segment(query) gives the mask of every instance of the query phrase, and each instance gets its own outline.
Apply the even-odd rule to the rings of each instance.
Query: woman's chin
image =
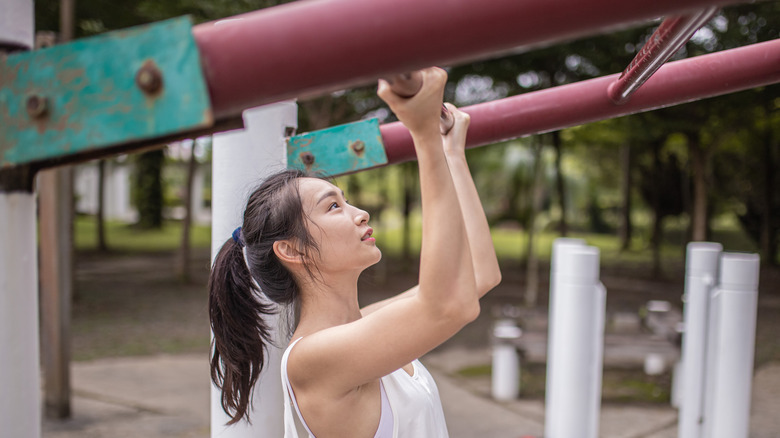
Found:
[[[381,250],[378,249],[380,248],[376,248],[376,254],[375,258],[371,261],[369,263],[366,267],[365,269],[366,269],[377,264],[381,261],[382,255]]]

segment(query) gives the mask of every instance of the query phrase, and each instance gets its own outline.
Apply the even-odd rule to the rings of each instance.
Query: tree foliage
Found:
[[[778,143],[780,136],[780,86],[771,86],[652,112],[568,129],[561,134],[561,169],[578,174],[564,175],[555,195],[548,187],[544,207],[549,210],[552,198],[568,198],[563,208],[586,212],[589,206],[594,214],[607,213],[620,203],[618,146],[630,145],[633,195],[645,201],[638,206],[653,211],[660,217],[694,214],[694,197],[706,193],[706,216],[736,212],[745,230],[760,244],[766,260],[773,260],[778,248],[780,207],[778,179],[772,175],[780,162]],[[541,48],[529,48],[508,56],[449,67],[450,79],[445,98],[463,106],[620,72],[635,56],[658,25],[659,21]],[[118,2],[103,0],[81,0],[77,2],[77,37],[188,14],[197,22],[213,20],[287,2],[278,0],[189,0]],[[529,142],[521,141],[508,146],[487,148],[468,153],[478,185],[486,187],[484,200],[493,222],[513,220],[524,224],[529,204],[524,198],[530,180],[527,166],[512,160]],[[758,2],[725,7],[672,58],[680,59],[780,38],[780,2]],[[394,118],[375,95],[374,87],[363,87],[300,102],[300,131],[313,130],[372,116],[388,122]],[[36,1],[37,29],[57,30],[59,0]],[[362,176],[357,176],[350,184],[359,189]],[[546,186],[557,183],[548,175]],[[586,214],[571,214],[575,221]]]

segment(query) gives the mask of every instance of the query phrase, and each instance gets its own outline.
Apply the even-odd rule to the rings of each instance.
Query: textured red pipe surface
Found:
[[[714,16],[718,9],[715,7],[711,7],[694,14],[678,17],[667,18],[652,35],[637,55],[623,72],[617,81],[611,85],[608,91],[610,99],[619,104],[625,103],[636,90],[681,47],[692,37],[694,33]]]
[[[374,82],[378,77],[415,70],[432,65],[446,65],[490,56],[525,45],[556,41],[606,30],[620,24],[652,19],[667,14],[685,14],[713,4],[739,3],[739,0],[657,0],[640,2],[621,0],[494,0],[487,1],[459,0],[303,0],[234,17],[221,24],[205,23],[195,27],[193,33],[201,53],[215,117],[221,119],[240,114],[244,109],[289,98],[310,96]]]
[[[780,39],[669,63],[656,72],[633,96],[627,104],[615,105],[607,96],[607,87],[618,78],[617,74],[529,93],[463,108],[472,117],[467,139],[467,147],[477,147],[513,138],[556,130],[591,122],[650,110],[780,82]],[[410,134],[402,124],[396,122],[380,126],[389,164],[412,160],[416,157]]]

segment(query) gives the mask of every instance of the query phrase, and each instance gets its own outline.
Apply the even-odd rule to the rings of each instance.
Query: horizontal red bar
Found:
[[[620,0],[477,0],[303,0],[234,17],[223,24],[207,23],[196,26],[193,33],[200,50],[215,117],[221,119],[240,114],[244,109],[289,98],[299,98],[372,83],[379,77],[411,71],[432,65],[448,65],[491,56],[515,49],[520,46],[562,40],[606,30],[620,24],[646,20],[669,14],[685,14],[712,4],[739,3],[739,0],[657,0],[640,2]]]
[[[656,72],[624,105],[616,105],[608,97],[606,88],[618,78],[617,74],[529,93],[463,108],[472,117],[467,139],[467,147],[476,147],[514,138],[557,130],[573,126],[679,104],[780,82],[780,39],[669,63]],[[408,131],[400,122],[380,125],[389,164],[412,160],[416,158],[412,141]]]

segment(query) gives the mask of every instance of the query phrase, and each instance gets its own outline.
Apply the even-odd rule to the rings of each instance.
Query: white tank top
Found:
[[[402,369],[397,370],[381,379],[380,389],[382,398],[380,420],[375,438],[449,438],[437,386],[431,375],[419,361],[413,361],[414,372],[412,376]],[[285,438],[315,438],[305,423],[301,414],[287,375],[287,360],[292,347],[302,338],[298,338],[288,346],[283,355],[281,365],[281,374],[284,397],[284,412]],[[294,409],[297,415],[292,414]]]

